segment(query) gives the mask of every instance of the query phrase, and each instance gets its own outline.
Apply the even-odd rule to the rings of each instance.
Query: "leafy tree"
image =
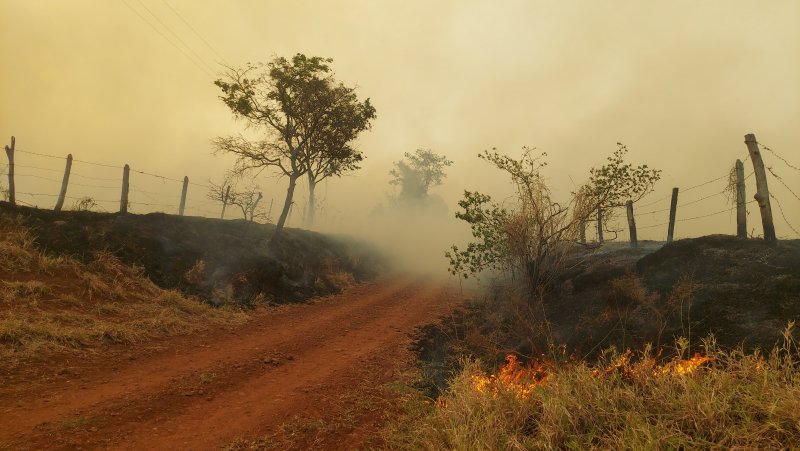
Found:
[[[351,144],[361,132],[367,130],[370,126],[370,120],[375,118],[375,110],[367,99],[364,103],[360,103],[355,94],[354,90],[340,85],[334,88],[339,94],[341,100],[337,104],[331,114],[327,116],[316,135],[309,142],[306,162],[309,193],[309,199],[306,220],[309,225],[313,225],[317,206],[315,194],[316,185],[324,179],[334,176],[340,177],[343,173],[360,169],[359,163],[364,159],[363,153],[355,148]]]
[[[395,168],[389,171],[393,178],[389,184],[401,186],[400,198],[407,200],[418,200],[427,198],[430,187],[441,185],[443,180],[446,176],[445,167],[451,166],[453,162],[447,159],[446,156],[437,154],[429,149],[419,149],[413,154],[405,152],[405,160],[394,162]]]
[[[292,204],[297,180],[310,172],[309,181],[318,181],[321,175],[337,175],[344,171],[357,169],[351,153],[343,150],[360,132],[368,128],[371,119],[375,117],[375,111],[368,99],[363,102],[358,100],[353,89],[335,81],[329,65],[333,60],[296,54],[290,61],[280,56],[267,64],[249,65],[242,69],[230,68],[224,78],[214,82],[222,91],[221,99],[231,109],[235,118],[244,120],[249,128],[264,132],[263,140],[251,141],[240,135],[215,138],[214,143],[217,151],[233,154],[237,157],[235,171],[240,174],[250,170],[272,169],[289,180],[285,201],[271,243],[279,241]]]
[[[651,191],[660,174],[659,170],[650,169],[645,165],[635,167],[623,161],[627,149],[622,144],[603,166],[591,170],[588,182],[571,195],[567,202],[558,202],[553,197],[551,191],[541,174],[546,154],[534,155],[532,149],[523,148],[523,156],[519,160],[494,152],[485,152],[478,156],[508,174],[515,187],[516,196],[514,204],[500,205],[492,201],[491,197],[480,193],[466,191],[458,205],[463,209],[455,215],[470,225],[474,241],[463,250],[454,245],[446,254],[450,261],[450,272],[465,278],[487,269],[506,271],[524,278],[529,294],[542,294],[552,288],[565,263],[567,255],[578,241],[580,225],[589,221],[600,208],[610,209],[623,205],[625,199],[638,200]]]

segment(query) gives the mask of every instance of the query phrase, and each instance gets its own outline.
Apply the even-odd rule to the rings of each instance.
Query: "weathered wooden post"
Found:
[[[597,235],[598,243],[603,243],[603,222],[602,218],[603,216],[603,212],[602,207],[598,207],[597,214]]]
[[[745,184],[743,162],[737,158],[736,163],[736,180],[737,212],[737,237],[742,238],[747,238],[746,200]]]
[[[130,168],[128,164],[125,164],[123,171],[122,191],[121,193],[120,208],[119,213],[127,213],[128,207],[129,181],[129,176]]]
[[[62,209],[64,204],[68,186],[72,163],[73,159],[72,154],[68,154],[66,161],[65,172],[62,180],[62,184],[58,200],[54,208],[54,211],[58,212]]]
[[[772,214],[766,173],[762,157],[754,134],[746,134],[745,140],[754,168],[757,191],[753,198],[759,203],[765,241],[770,242],[774,242],[777,240]]]
[[[179,210],[179,215],[184,217],[186,198],[188,188],[189,180],[188,176],[185,176],[183,180],[183,184],[180,203]]]
[[[16,208],[15,197],[14,165],[15,136],[11,136],[11,146],[5,146],[5,149],[9,163],[8,164],[9,196],[9,202],[12,208]]]
[[[274,198],[272,198],[270,204],[267,215],[267,218],[270,220],[272,220],[271,213],[273,206]]]
[[[638,247],[637,235],[635,221],[633,211],[633,202],[629,199],[626,204],[627,216],[628,223],[630,234],[630,241],[631,247],[636,248]]]
[[[256,200],[252,205],[250,209],[250,222],[253,222],[254,216],[254,212],[258,204],[261,200],[263,197],[263,195],[260,191]]]
[[[579,237],[580,243],[585,244],[586,242],[586,225],[584,220],[581,220],[579,224]]]
[[[229,195],[231,187],[232,186],[228,185],[225,192],[223,199],[223,205],[221,213],[220,219],[224,219],[225,212],[227,204],[229,199]]]
[[[667,242],[670,243],[673,241],[676,216],[676,212],[678,196],[679,187],[673,188],[671,201],[670,208],[670,212],[668,230]]]

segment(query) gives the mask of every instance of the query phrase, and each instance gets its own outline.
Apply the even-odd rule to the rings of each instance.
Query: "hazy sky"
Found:
[[[343,1],[167,0],[231,66],[301,53],[333,58],[337,78],[373,100],[379,118],[357,144],[368,155],[362,171],[321,188],[327,195],[323,218],[343,226],[357,220],[390,192],[388,171],[404,152],[430,147],[455,161],[445,185],[437,189],[453,212],[464,189],[478,189],[500,196],[508,193],[508,181],[475,155],[492,147],[516,155],[524,144],[548,152],[547,174],[559,194],[565,194],[615,150],[618,140],[628,145],[630,160],[664,170],[652,200],[668,195],[673,185],[684,188],[725,174],[736,159],[746,157],[743,135],[750,132],[796,165],[800,165],[800,1],[477,1],[463,0]],[[20,149],[118,165],[128,163],[138,169],[201,183],[220,178],[231,159],[211,155],[210,139],[242,129],[219,99],[213,81],[222,60],[160,0],[0,0],[0,140],[15,135]],[[181,185],[134,174],[132,193],[132,201],[176,204]],[[678,224],[677,236],[736,232],[733,213]],[[71,187],[70,194],[113,200],[119,197],[118,181],[83,180],[110,188]],[[725,197],[719,196],[679,209],[679,220],[727,208]],[[775,180],[769,182],[796,228],[800,225],[800,202]],[[766,152],[767,162],[800,195],[800,175]],[[57,193],[57,183],[20,176],[18,191]],[[64,162],[19,153],[16,163],[61,171]],[[75,164],[74,172],[118,180],[120,170]],[[261,180],[266,198],[281,202],[286,180]],[[723,190],[724,180],[685,193],[680,202],[688,202]],[[201,187],[190,188],[190,213],[207,200]],[[183,48],[175,33],[203,60],[193,63],[164,38]],[[666,212],[637,217],[640,227],[665,222]],[[774,206],[778,236],[795,236]],[[642,237],[664,239],[665,227],[640,230]],[[59,173],[20,168],[18,172],[60,179]],[[50,207],[54,199],[19,196],[22,200]],[[757,207],[751,208],[750,228],[760,229]],[[208,204],[201,209],[215,215],[219,207]],[[644,210],[669,206],[667,200]],[[137,13],[162,32],[155,32]]]

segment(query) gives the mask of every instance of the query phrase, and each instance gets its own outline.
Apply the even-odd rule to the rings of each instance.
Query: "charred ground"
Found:
[[[258,300],[276,303],[294,302],[318,295],[339,292],[344,285],[375,277],[386,262],[375,250],[347,238],[332,237],[299,229],[288,229],[279,245],[270,247],[268,243],[275,226],[238,220],[225,220],[178,216],[161,213],[123,215],[83,211],[56,212],[18,206],[12,213],[8,204],[0,202],[0,214],[16,217],[33,235],[38,248],[51,255],[72,257],[85,262],[92,261],[95,251],[108,251],[126,264],[143,268],[144,275],[162,288],[177,289],[187,294],[195,295],[213,304],[231,303],[246,305]]]
[[[663,356],[668,356],[678,337],[688,338],[692,349],[702,351],[703,339],[712,335],[724,350],[741,346],[747,351],[769,349],[781,340],[781,333],[788,322],[800,320],[800,240],[786,240],[770,245],[759,239],[744,239],[723,235],[712,235],[666,243],[646,241],[637,249],[630,248],[627,243],[609,244],[593,250],[577,252],[565,271],[556,290],[537,305],[508,307],[520,301],[508,298],[508,290],[489,289],[486,296],[434,326],[428,326],[422,331],[415,347],[431,384],[441,386],[458,366],[455,361],[465,353],[499,365],[509,352],[525,357],[553,354],[554,349],[561,349],[574,356],[591,360],[605,349],[641,349],[647,343],[663,349]],[[508,326],[518,314],[537,315],[541,320],[541,327],[519,333]]]

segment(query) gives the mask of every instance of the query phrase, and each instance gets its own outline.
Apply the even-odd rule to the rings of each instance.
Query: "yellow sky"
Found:
[[[299,52],[333,58],[337,78],[371,98],[378,111],[374,127],[358,141],[368,158],[360,173],[328,183],[324,217],[344,227],[385,198],[392,161],[417,148],[432,148],[456,161],[444,186],[436,189],[454,211],[463,189],[478,189],[501,196],[508,192],[507,180],[474,156],[491,146],[515,155],[524,144],[549,153],[548,175],[558,193],[565,194],[622,142],[630,148],[630,160],[665,170],[652,200],[667,195],[673,186],[684,188],[725,174],[736,158],[747,155],[742,136],[750,132],[798,166],[800,160],[800,1],[483,1],[461,0],[343,1],[167,0],[229,64],[236,66]],[[220,178],[231,159],[211,155],[210,138],[241,130],[219,99],[213,80],[220,59],[160,0],[0,0],[0,140],[15,135],[20,149],[118,165],[128,163],[134,168],[201,183]],[[132,200],[177,203],[180,185],[134,174],[132,181],[147,197],[132,188]],[[734,216],[727,214],[678,224],[677,236],[735,232]],[[800,225],[800,202],[775,180],[769,182],[796,228]],[[725,209],[725,198],[720,196],[680,209],[679,219]],[[767,162],[800,195],[800,175],[766,153]],[[107,181],[107,190],[71,187],[70,194],[118,199],[118,182]],[[64,162],[20,153],[16,163],[60,171]],[[19,191],[56,192],[57,184],[41,179],[19,178]],[[180,48],[175,32],[203,61],[194,63],[140,18],[137,11]],[[76,164],[73,171],[102,178],[119,178],[118,170]],[[261,180],[266,199],[282,200],[286,181]],[[687,202],[722,190],[722,181],[684,194]],[[795,236],[774,206],[778,236]],[[664,212],[637,218],[641,226],[662,223]],[[206,202],[202,188],[192,186],[189,205]],[[663,239],[664,227],[641,230],[640,237]],[[60,180],[58,172],[17,169]],[[51,207],[52,198],[20,199]],[[752,211],[749,228],[759,229],[757,210]]]

